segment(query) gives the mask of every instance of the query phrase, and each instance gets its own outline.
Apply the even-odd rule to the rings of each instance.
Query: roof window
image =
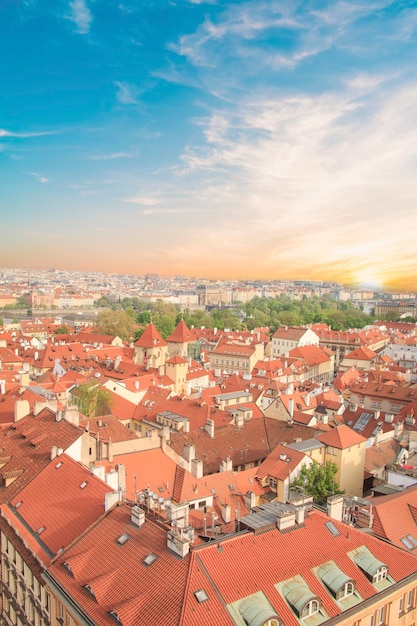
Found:
[[[326,522],[325,525],[331,534],[331,535],[335,537],[341,535],[341,533],[338,528],[337,528],[333,522],[329,521],[330,522]]]
[[[337,563],[331,561],[317,568],[317,573],[319,577],[335,598],[339,600],[347,597],[353,594],[355,590],[355,581],[347,576],[336,564]]]
[[[388,579],[388,566],[377,559],[366,546],[362,546],[357,549],[352,551],[350,555],[353,560],[356,564],[373,584],[376,584]]]
[[[209,598],[207,594],[204,589],[201,589],[196,591],[195,590],[194,594],[198,602],[201,603],[208,600]]]
[[[239,611],[245,623],[249,626],[282,626],[282,622],[279,617],[266,599],[262,597],[252,597],[245,598],[239,605]]]
[[[151,553],[143,560],[143,564],[148,567],[150,567],[157,559],[158,557],[159,556],[153,553]]]
[[[405,546],[408,550],[414,550],[417,546],[417,541],[412,534],[410,534],[400,539],[402,540],[401,541]],[[17,504],[16,507],[17,509]]]
[[[123,534],[117,538],[117,543],[122,546],[126,544],[131,538],[131,536],[129,533],[125,533]]]
[[[88,481],[84,481],[80,484],[80,488],[83,489],[88,485]]]

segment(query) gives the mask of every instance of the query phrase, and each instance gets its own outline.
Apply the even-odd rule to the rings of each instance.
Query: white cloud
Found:
[[[413,83],[401,87],[378,77],[367,76],[349,80],[344,91],[313,96],[282,97],[274,99],[261,97],[240,103],[239,109],[213,112],[202,124],[206,142],[201,150],[190,149],[182,156],[186,165],[185,176],[214,177],[228,182],[227,194],[220,191],[211,195],[215,217],[203,226],[205,242],[212,239],[213,255],[226,254],[230,241],[216,239],[220,233],[233,233],[232,240],[253,250],[263,250],[258,259],[261,267],[296,267],[324,268],[345,271],[348,263],[356,263],[357,268],[364,269],[371,264],[390,267],[392,272],[400,270],[406,257],[415,264],[417,256],[412,234],[417,228],[415,164],[417,160],[417,86]],[[196,188],[194,202],[196,208],[202,204],[200,190]]]
[[[80,34],[86,34],[89,32],[92,21],[92,15],[90,9],[89,9],[85,0],[74,0],[68,4],[71,12],[68,18],[75,23],[77,29]]]
[[[30,175],[34,177],[37,181],[43,184],[49,182],[49,179],[46,177],[39,174],[35,172],[29,172]]]
[[[93,160],[110,160],[128,158],[133,158],[137,156],[139,154],[136,152],[116,152],[112,153],[99,155],[95,155],[90,158]]]
[[[42,136],[47,135],[56,134],[56,131],[31,132],[17,132],[11,131],[4,129],[0,129],[0,138],[4,137],[19,138],[26,138]]]
[[[149,206],[157,205],[161,201],[154,197],[139,196],[135,196],[131,198],[126,198],[122,200],[124,202],[142,205]]]
[[[114,83],[117,89],[116,96],[119,103],[125,105],[133,104],[137,104],[138,100],[137,99],[137,90],[135,86],[130,85],[126,82],[114,81]]]

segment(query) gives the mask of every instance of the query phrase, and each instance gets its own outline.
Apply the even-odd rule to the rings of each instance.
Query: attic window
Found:
[[[204,589],[201,589],[195,592],[194,593],[194,594],[198,602],[201,603],[208,600],[209,598],[207,594]]]
[[[338,528],[337,528],[333,522],[329,521],[330,522],[326,522],[325,525],[331,534],[331,535],[335,537],[341,535],[341,533]]]
[[[88,485],[88,481],[84,481],[80,484],[80,488],[83,489]]]
[[[158,557],[156,554],[152,553],[151,553],[143,560],[143,564],[148,567],[149,567],[156,561]]]
[[[413,535],[410,534],[406,536],[402,538],[401,537],[401,542],[405,545],[408,550],[414,550],[417,546],[417,542]]]
[[[121,624],[122,623],[121,619],[118,614],[114,611],[110,611],[109,613],[111,617],[113,617],[117,622]]]
[[[70,563],[69,563],[65,561],[61,564],[67,569],[68,573],[69,571],[72,575],[72,571]]]
[[[125,533],[123,534],[117,538],[117,543],[122,546],[126,544],[131,538],[131,536],[129,533]]]
[[[87,585],[84,585],[84,587],[88,593],[94,597],[95,597],[95,596],[94,592],[92,588],[89,584],[85,584]]]
[[[233,491],[235,488],[234,484],[229,484],[228,486],[231,491]]]

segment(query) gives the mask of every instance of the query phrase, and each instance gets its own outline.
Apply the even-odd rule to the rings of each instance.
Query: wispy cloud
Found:
[[[119,103],[125,105],[134,104],[138,103],[137,95],[138,91],[136,87],[125,82],[113,81],[117,89],[116,94],[116,98]]]
[[[122,200],[124,202],[136,204],[140,205],[151,206],[156,205],[160,203],[160,201],[158,198],[149,196],[135,196],[130,198],[126,198]]]
[[[142,211],[142,215],[146,215],[167,214],[182,214],[199,213],[199,210],[194,210],[188,207],[181,208],[167,208],[147,209]]]
[[[113,153],[98,155],[91,156],[92,161],[93,160],[105,160],[126,159],[134,158],[139,154],[136,152],[113,152]]]
[[[199,120],[207,143],[200,150],[190,149],[182,156],[186,165],[185,177],[215,175],[229,181],[226,196],[221,189],[212,195],[217,217],[213,221],[213,255],[226,255],[229,242],[216,240],[216,234],[232,232],[239,245],[262,251],[259,267],[272,270],[276,265],[293,267],[296,274],[308,265],[311,271],[333,268],[335,275],[343,269],[345,276],[350,264],[363,267],[383,263],[388,249],[391,266],[399,270],[405,256],[417,261],[410,233],[417,229],[417,216],[414,205],[417,189],[413,166],[417,158],[417,88],[413,82],[403,86],[371,76],[358,76],[347,82],[346,91],[271,99],[260,97],[239,103],[239,108],[214,111],[205,121]],[[210,224],[204,224],[205,242],[210,240]],[[397,240],[392,235],[393,210],[395,214]],[[195,206],[202,205],[196,189]]]
[[[30,132],[19,132],[11,131],[4,129],[0,129],[0,138],[4,137],[17,138],[27,138],[43,136],[48,135],[57,134],[57,131],[52,131]]]
[[[45,184],[50,181],[49,180],[48,178],[38,173],[34,172],[29,172],[29,174],[33,177],[39,182],[43,184]]]
[[[91,12],[87,5],[86,0],[74,0],[68,4],[71,12],[68,16],[68,20],[69,19],[76,24],[77,30],[80,34],[86,34],[89,32],[92,21],[93,20]]]

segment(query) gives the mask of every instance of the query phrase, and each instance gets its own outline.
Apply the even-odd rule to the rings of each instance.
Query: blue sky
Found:
[[[416,2],[368,0],[326,2],[121,0],[2,0],[0,14],[2,22],[0,124],[0,203],[2,219],[0,266],[47,267],[133,273],[187,274],[223,278],[302,278],[401,287],[416,290],[417,160]]]

